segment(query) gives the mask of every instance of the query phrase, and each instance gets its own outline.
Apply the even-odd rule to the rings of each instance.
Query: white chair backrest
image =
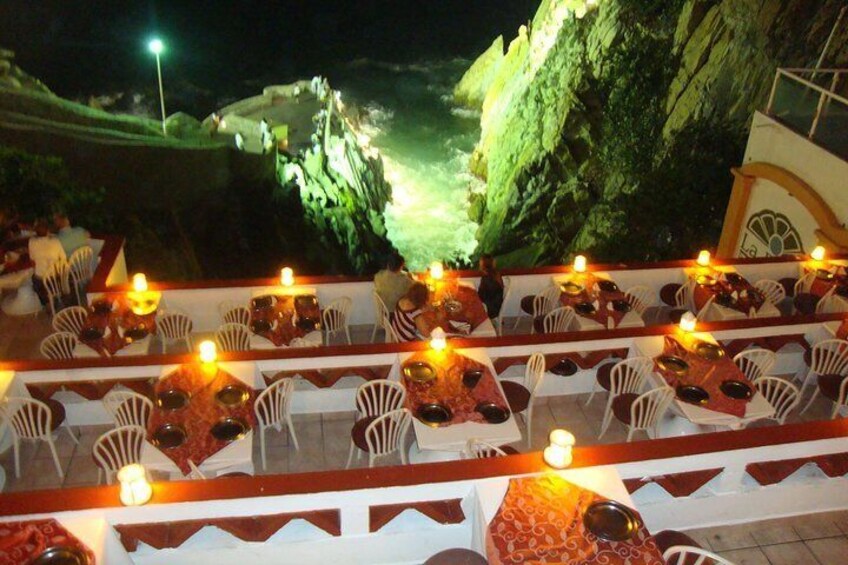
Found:
[[[43,356],[49,359],[57,360],[74,359],[74,350],[78,342],[77,335],[69,332],[56,332],[44,338],[40,344],[40,351]]]
[[[631,357],[623,360],[615,364],[612,369],[610,375],[610,393],[611,397],[623,394],[634,393],[639,395],[647,378],[653,370],[653,360],[647,357]]]
[[[378,457],[390,454],[403,448],[403,441],[411,421],[409,410],[402,408],[385,413],[378,417],[365,428],[365,439],[369,449],[369,456]]]
[[[638,285],[628,288],[625,292],[626,299],[633,309],[640,315],[644,315],[645,311],[656,303],[656,293],[649,287],[641,285]]]
[[[467,441],[464,454],[467,459],[483,459],[508,455],[501,448],[475,438],[472,438]]]
[[[801,398],[799,388],[787,380],[778,377],[762,376],[755,380],[753,383],[758,392],[762,395],[775,410],[774,418],[780,424],[784,424],[787,417],[795,408],[799,403]]]
[[[543,320],[543,324],[544,334],[566,332],[573,322],[575,315],[574,309],[569,306],[555,308],[549,311],[545,316]]]
[[[111,476],[125,466],[140,462],[142,447],[144,442],[146,430],[139,426],[130,425],[120,427],[107,431],[96,440],[92,448],[92,453],[95,460],[102,469],[106,471],[107,483],[111,483]]]
[[[70,266],[66,259],[64,259],[54,262],[48,274],[43,280],[44,284],[49,296],[54,297],[60,297],[66,294],[70,293],[69,278],[70,270]]]
[[[4,410],[7,420],[17,437],[25,439],[41,439],[50,435],[52,431],[52,414],[47,404],[36,399],[23,397],[8,397],[4,405]]]
[[[357,390],[355,402],[358,417],[375,417],[402,408],[405,402],[406,392],[402,384],[384,379],[380,379],[363,383]]]
[[[82,246],[75,250],[71,255],[69,259],[69,263],[70,275],[76,285],[89,281],[93,275],[93,251],[91,247],[87,246]]]
[[[289,412],[294,392],[294,387],[295,383],[293,378],[282,378],[270,385],[257,396],[254,408],[259,422],[260,426],[265,427],[275,425],[281,422],[285,422]]]
[[[150,415],[154,407],[153,401],[142,395],[132,391],[112,390],[103,397],[102,401],[106,409],[115,421],[117,427],[129,426],[133,425],[142,427],[146,427]]]
[[[250,338],[251,332],[247,326],[240,324],[229,323],[220,325],[215,334],[215,340],[219,349],[223,351],[250,351]]]
[[[810,369],[818,375],[831,374],[845,375],[848,374],[848,341],[837,339],[827,339],[819,342],[813,346],[811,354],[811,362]]]
[[[534,352],[528,360],[525,368],[524,385],[527,390],[531,392],[531,398],[535,397],[542,384],[546,370],[546,361],[544,355],[539,352]]]
[[[53,319],[52,322],[53,329],[57,332],[67,332],[78,336],[80,332],[85,326],[88,319],[88,312],[85,308],[78,306],[71,306],[59,311]]]
[[[769,279],[762,279],[755,282],[753,286],[761,292],[766,301],[775,306],[777,306],[785,300],[786,296],[786,292],[783,286],[779,282]]]
[[[834,299],[836,286],[834,285],[820,298],[816,305],[815,312],[816,314],[829,313],[834,313],[839,311],[839,307],[834,307]]]
[[[161,316],[156,322],[157,330],[163,338],[172,339],[183,339],[191,333],[193,326],[191,319],[185,314],[171,311]]]
[[[545,316],[558,305],[561,292],[560,286],[555,285],[551,285],[534,297],[533,304],[533,316],[536,317]]]
[[[775,362],[776,357],[775,353],[769,350],[761,348],[750,348],[739,353],[733,357],[733,361],[749,381],[753,381],[761,377],[769,374]]]
[[[663,558],[667,565],[736,565],[736,564],[718,555],[707,550],[691,546],[672,546],[663,553]]]
[[[815,277],[815,273],[811,271],[802,276],[798,279],[794,285],[793,290],[793,295],[797,296],[800,294],[809,292],[809,290]]]
[[[373,289],[372,294],[375,310],[377,320],[382,320],[388,318],[389,312],[387,307],[377,291]]]
[[[238,305],[234,305],[226,310],[221,309],[221,314],[222,322],[226,324],[229,323],[241,324],[249,327],[251,316],[250,311],[244,306]]]
[[[501,311],[500,316],[502,316],[505,308],[511,295],[511,278],[508,276],[502,276],[503,288],[503,298]]]
[[[662,386],[644,393],[639,396],[634,402],[631,407],[631,427],[634,429],[640,429],[645,430],[654,427],[667,409],[675,394],[674,389],[668,386]]]
[[[323,311],[322,318],[324,329],[329,332],[334,332],[343,329],[347,324],[347,318],[352,305],[352,300],[348,297],[340,297],[327,304]]]
[[[683,284],[675,293],[675,307],[680,308],[689,308],[691,303],[691,298],[694,282],[690,280]]]
[[[715,295],[711,295],[697,313],[695,318],[699,321],[704,321],[709,311],[710,310],[715,299]]]

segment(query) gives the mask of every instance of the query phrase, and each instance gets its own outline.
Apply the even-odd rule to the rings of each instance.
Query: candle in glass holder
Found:
[[[444,331],[441,327],[436,327],[431,333],[430,347],[435,351],[439,352],[444,350],[447,346],[446,335]]]
[[[202,363],[214,363],[217,359],[217,348],[215,342],[209,340],[205,340],[200,343],[199,348],[199,358]]]
[[[433,261],[429,267],[430,277],[435,280],[441,280],[444,275],[444,269],[442,264],[437,261]]]
[[[289,287],[294,284],[294,274],[292,269],[288,267],[283,267],[281,271],[280,277],[281,285]]]
[[[543,453],[544,461],[550,466],[557,469],[562,469],[568,467],[572,462],[572,448],[575,444],[576,440],[573,434],[563,429],[554,429],[549,436],[549,446],[546,447]]]
[[[826,249],[822,246],[816,246],[810,254],[811,258],[815,261],[824,261],[826,254]]]
[[[152,495],[152,488],[150,484],[147,480],[145,469],[141,464],[131,464],[123,467],[118,471],[117,476],[120,486],[120,499],[122,503],[127,506],[137,506],[142,505],[149,501]]]
[[[680,329],[686,332],[691,332],[695,331],[697,319],[695,315],[687,311],[681,317],[679,324]]]
[[[709,251],[705,250],[701,250],[699,253],[696,261],[699,266],[704,267],[709,267],[711,260],[711,255]]]
[[[138,293],[147,292],[148,290],[148,284],[145,273],[136,273],[133,277],[132,282],[133,290]]]
[[[581,273],[585,273],[587,266],[587,260],[585,256],[581,255],[578,255],[574,258],[573,267],[574,272]]]

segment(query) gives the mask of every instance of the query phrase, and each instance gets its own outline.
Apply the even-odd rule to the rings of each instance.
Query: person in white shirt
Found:
[[[61,242],[55,236],[50,235],[45,221],[41,220],[35,223],[35,236],[28,241],[28,252],[31,260],[34,264],[33,286],[43,305],[47,303],[47,294],[43,280],[50,272],[56,262],[68,259]]]
[[[73,252],[80,248],[89,244],[90,233],[82,227],[76,226],[72,226],[70,220],[66,214],[59,212],[54,215],[54,223],[56,230],[56,237],[63,246],[66,256],[70,257]]]

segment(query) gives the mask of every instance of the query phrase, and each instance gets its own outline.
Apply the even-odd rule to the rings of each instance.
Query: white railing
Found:
[[[848,112],[848,99],[838,94],[837,89],[839,82],[844,74],[848,73],[848,69],[819,69],[789,68],[778,68],[775,77],[772,87],[767,108],[767,112],[772,116],[775,111],[775,101],[778,96],[782,81],[792,81],[805,87],[810,94],[818,93],[818,99],[809,129],[805,133],[809,139],[814,139],[824,111],[832,104],[838,104],[845,107],[845,111]],[[813,81],[820,75],[830,77],[828,87],[823,87]]]

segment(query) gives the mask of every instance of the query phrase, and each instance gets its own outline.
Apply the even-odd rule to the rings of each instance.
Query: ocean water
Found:
[[[468,173],[468,163],[479,134],[479,114],[454,107],[451,103],[450,92],[470,63],[466,60],[454,60],[432,63],[400,66],[364,60],[349,64],[330,75],[331,85],[342,92],[342,100],[355,116],[360,132],[370,138],[370,144],[382,154],[387,180],[392,184],[392,202],[386,207],[385,220],[389,239],[405,258],[410,269],[422,270],[434,259],[459,266],[467,263],[477,244],[475,237],[477,225],[468,218],[468,191],[483,191],[483,183]]]

